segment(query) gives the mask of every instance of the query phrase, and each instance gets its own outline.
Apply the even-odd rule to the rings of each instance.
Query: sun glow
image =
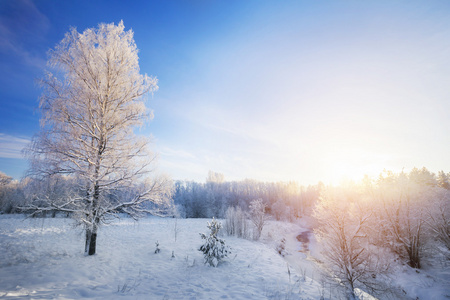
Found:
[[[361,179],[366,175],[368,175],[372,177],[379,173],[383,170],[383,166],[374,166],[376,165],[368,166],[358,165],[360,166],[353,165],[351,162],[338,162],[330,168],[331,176],[330,180],[332,184],[337,184],[344,180],[348,180],[357,181]]]
[[[367,151],[363,151],[362,149],[340,149],[339,151],[335,151],[326,156],[325,160],[329,174],[327,177],[330,183],[337,184],[344,180],[350,180],[357,181],[362,179],[366,175],[374,177],[381,173],[385,169],[392,169],[392,165],[390,164],[392,157],[388,155],[384,155]]]

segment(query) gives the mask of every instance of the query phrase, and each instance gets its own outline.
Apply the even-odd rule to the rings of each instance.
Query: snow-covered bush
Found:
[[[4,184],[0,184],[0,213],[14,213],[15,211],[15,207],[17,204],[18,200],[23,199],[23,194],[22,196],[21,190],[19,186],[19,183],[15,181],[11,181],[11,182]]]
[[[254,225],[255,225],[254,238],[256,241],[260,238],[262,231],[267,219],[267,217],[265,213],[266,208],[266,204],[265,203],[264,204],[262,199],[256,199],[251,202],[249,207],[250,209],[250,218]]]
[[[230,252],[230,248],[225,245],[225,241],[217,237],[219,232],[222,227],[221,223],[213,218],[211,222],[208,222],[207,226],[210,230],[209,234],[200,233],[201,239],[205,240],[203,245],[199,249],[199,251],[203,252],[205,260],[205,264],[207,263],[212,266],[216,267],[220,261],[227,257]]]
[[[17,207],[22,205],[26,202],[24,191],[24,185],[25,180],[19,181],[15,180],[11,177],[0,171],[0,214],[7,213],[5,214],[21,212]]]
[[[249,235],[249,228],[245,212],[239,207],[233,208],[235,207],[229,207],[226,212],[225,230],[228,235],[234,235],[241,238],[247,238]]]
[[[280,220],[285,220],[288,215],[288,207],[287,207],[285,202],[281,199],[278,199],[276,202],[271,205],[271,212],[274,217],[279,221]]]

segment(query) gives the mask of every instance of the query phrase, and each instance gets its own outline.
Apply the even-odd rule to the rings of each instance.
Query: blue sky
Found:
[[[18,1],[0,1],[0,170],[16,178],[22,176],[27,166],[19,151],[39,129],[38,98],[41,92],[35,82],[43,73],[47,57],[46,52],[60,41],[72,25],[81,31],[103,22],[107,23],[123,21],[126,28],[134,31],[139,52],[141,72],[159,78],[159,90],[151,98],[148,105],[154,111],[155,119],[138,133],[154,136],[152,148],[159,153],[159,170],[170,175],[175,179],[204,180],[209,170],[223,173],[228,180],[251,178],[265,181],[294,180],[304,184],[336,182],[342,178],[358,179],[365,174],[376,175],[385,168],[397,171],[425,166],[432,171],[450,171],[450,1],[187,1]]]

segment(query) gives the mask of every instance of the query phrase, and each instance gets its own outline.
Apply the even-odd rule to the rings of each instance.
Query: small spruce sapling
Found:
[[[221,261],[231,253],[230,248],[225,245],[225,241],[217,237],[219,231],[222,227],[222,224],[213,218],[212,222],[208,222],[207,228],[211,230],[209,234],[200,233],[201,238],[205,241],[203,245],[199,248],[199,251],[203,252],[205,260],[205,264],[207,263],[211,266],[217,267],[220,261]]]

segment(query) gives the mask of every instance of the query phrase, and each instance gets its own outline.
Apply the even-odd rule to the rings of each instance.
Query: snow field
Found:
[[[22,297],[37,299],[77,299],[81,298],[138,299],[317,299],[319,285],[310,279],[305,281],[297,274],[296,269],[290,266],[290,277],[286,261],[268,244],[231,237],[224,237],[227,243],[232,249],[232,253],[226,261],[215,268],[204,265],[202,253],[198,249],[202,242],[198,232],[207,232],[207,219],[172,219],[150,218],[135,222],[130,219],[123,219],[101,228],[98,237],[97,254],[92,257],[85,257],[83,253],[84,237],[81,228],[74,228],[71,220],[62,218],[48,219],[25,219],[21,216],[0,218],[0,242],[3,250],[0,255],[0,298],[7,299]],[[155,254],[155,241],[159,242],[160,253]],[[175,243],[175,221],[178,225],[177,240]]]
[[[91,257],[84,256],[84,234],[82,230],[73,226],[73,221],[65,218],[43,219],[29,219],[16,215],[0,215],[0,299],[193,299],[321,299],[340,299],[338,292],[329,286],[324,286],[321,280],[321,249],[308,226],[310,222],[294,224],[282,222],[269,221],[264,228],[260,241],[252,241],[234,237],[222,236],[231,248],[232,254],[216,268],[203,264],[203,254],[197,250],[202,243],[199,232],[207,233],[207,219],[146,218],[137,222],[127,218],[116,220],[100,229],[98,237],[97,254]],[[445,261],[417,271],[405,265],[392,263],[391,273],[387,279],[390,289],[381,299],[448,299],[450,294],[450,269]],[[310,232],[306,249],[296,238],[301,232]],[[275,250],[284,238],[284,258]],[[159,254],[154,254],[157,240],[161,250]],[[359,299],[374,299],[366,294]],[[177,230],[177,239],[175,242],[175,223]]]

